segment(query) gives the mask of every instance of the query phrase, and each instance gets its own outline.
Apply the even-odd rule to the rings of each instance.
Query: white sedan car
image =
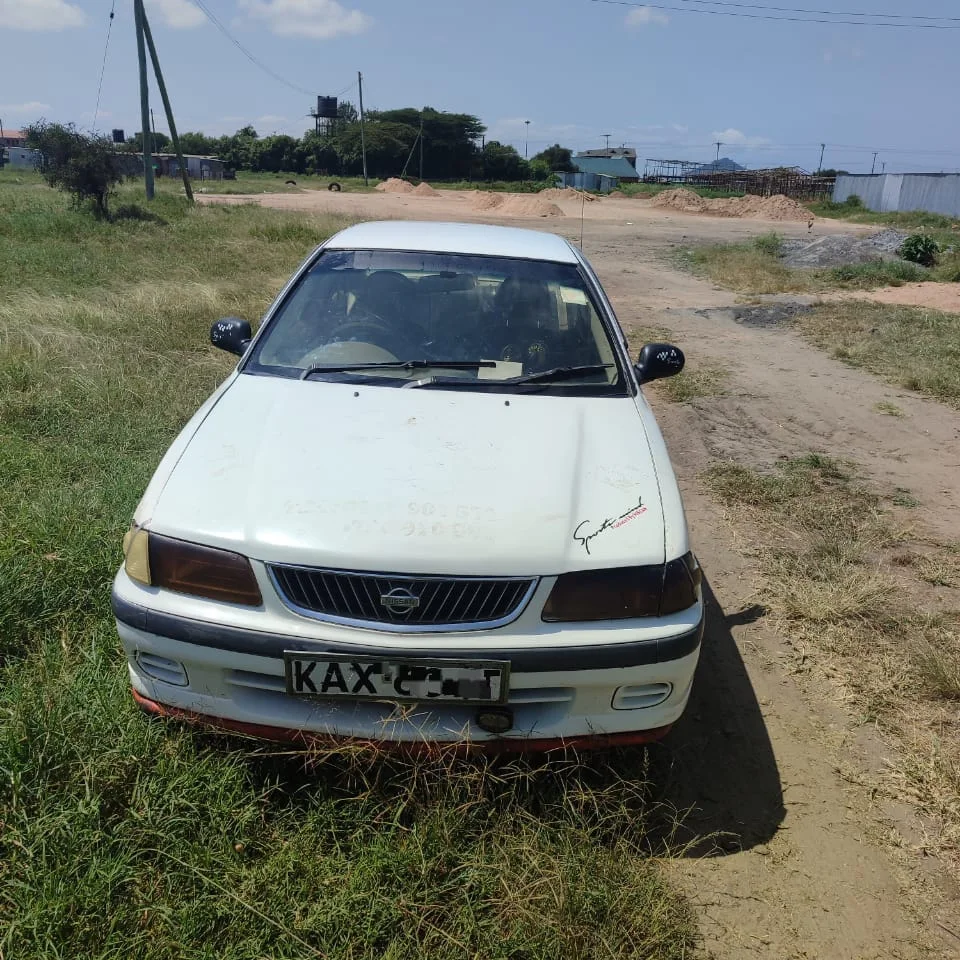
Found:
[[[232,317],[213,324],[211,342],[242,357],[235,370],[198,411],[167,451],[136,510],[111,598],[136,700],[145,710],[277,739],[342,739],[511,751],[643,742],[664,735],[688,702],[704,626],[700,579],[668,450],[639,385],[680,371],[684,355],[670,344],[647,344],[634,366],[614,313],[591,267],[574,245],[548,233],[482,225],[388,222],[353,225],[316,249],[282,290],[253,338],[249,323]]]

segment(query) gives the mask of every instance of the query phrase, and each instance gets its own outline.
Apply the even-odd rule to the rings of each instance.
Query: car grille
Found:
[[[426,632],[452,628],[460,630],[498,626],[517,618],[529,599],[537,583],[536,578],[418,577],[330,570],[283,565],[270,565],[269,570],[283,600],[297,612],[320,619],[356,625],[372,625],[380,629],[399,631]]]

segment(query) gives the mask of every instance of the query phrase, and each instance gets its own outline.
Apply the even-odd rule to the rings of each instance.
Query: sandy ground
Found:
[[[683,215],[624,199],[584,205],[584,251],[598,271],[628,335],[642,327],[666,326],[690,358],[715,362],[733,371],[726,396],[676,405],[654,401],[681,482],[694,541],[707,578],[711,618],[693,700],[678,728],[653,754],[659,783],[669,800],[688,811],[689,853],[674,860],[671,869],[699,906],[706,948],[719,958],[835,960],[960,956],[960,912],[956,891],[936,864],[911,852],[920,830],[910,810],[881,801],[869,786],[887,748],[868,728],[851,724],[833,689],[812,687],[795,678],[783,643],[765,627],[755,605],[756,586],[738,549],[737,517],[724,516],[698,480],[705,467],[725,458],[761,463],[814,450],[856,461],[865,477],[908,489],[920,500],[920,520],[944,537],[960,537],[960,413],[900,390],[822,354],[788,330],[761,329],[736,324],[729,315],[736,296],[674,269],[663,254],[672,245],[744,238],[771,229],[772,223]],[[470,214],[465,198],[303,194],[256,197],[264,205],[320,212],[329,210],[369,217],[499,220]],[[568,217],[511,223],[579,237],[579,202],[561,202]],[[775,223],[776,230],[787,236],[807,235],[806,223]],[[894,398],[905,417],[885,417],[874,405]],[[813,232],[851,232],[851,225],[817,220]]]
[[[905,284],[899,287],[886,287],[871,291],[852,291],[832,296],[828,299],[863,299],[881,303],[924,307],[947,312],[960,313],[960,283],[917,282]]]

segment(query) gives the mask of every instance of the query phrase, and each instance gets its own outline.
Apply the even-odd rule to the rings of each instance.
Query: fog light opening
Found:
[[[486,708],[478,712],[475,719],[476,725],[486,732],[496,734],[501,734],[511,730],[514,721],[512,711],[507,708]]]

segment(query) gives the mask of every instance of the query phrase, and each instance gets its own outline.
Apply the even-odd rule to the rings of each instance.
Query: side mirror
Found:
[[[210,333],[210,341],[216,347],[240,356],[244,354],[252,338],[252,333],[250,323],[234,316],[218,320],[212,325]]]
[[[684,353],[676,346],[666,343],[648,343],[641,349],[637,363],[634,368],[640,384],[676,375],[683,370],[685,362]]]

